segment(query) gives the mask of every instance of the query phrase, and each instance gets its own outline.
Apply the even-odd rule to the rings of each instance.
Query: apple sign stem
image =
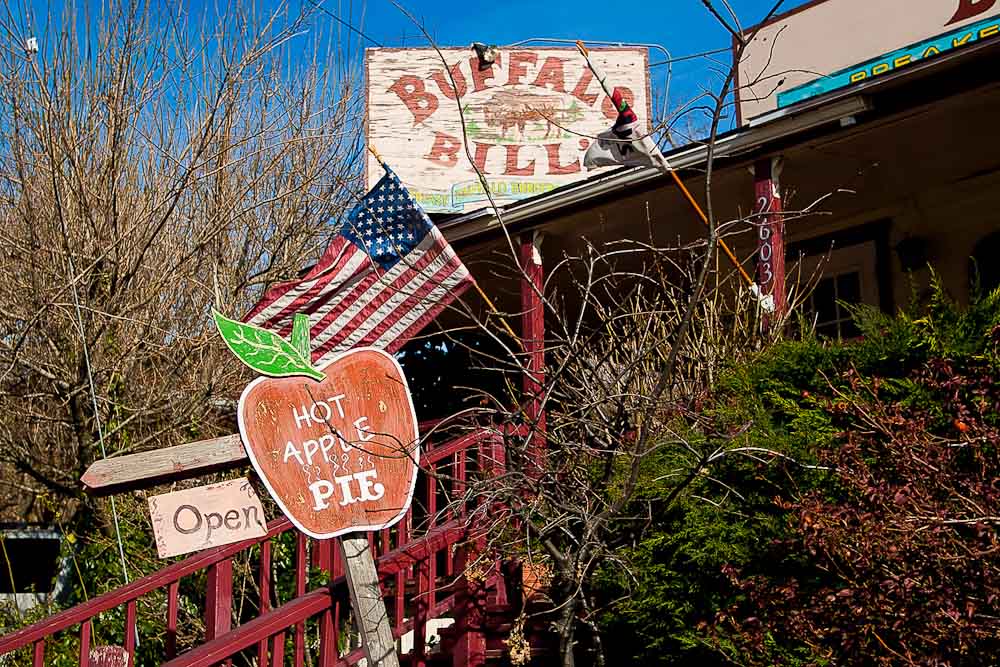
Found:
[[[367,537],[361,534],[334,538],[339,540],[354,613],[360,621],[360,630],[369,665],[377,667],[399,667],[399,662],[385,605],[379,585],[378,575]]]

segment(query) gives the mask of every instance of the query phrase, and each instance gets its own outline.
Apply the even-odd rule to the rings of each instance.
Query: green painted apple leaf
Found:
[[[219,332],[230,350],[245,364],[260,374],[275,377],[284,377],[302,375],[321,381],[326,376],[312,366],[308,357],[304,357],[294,346],[272,331],[226,318],[213,309],[213,316]]]

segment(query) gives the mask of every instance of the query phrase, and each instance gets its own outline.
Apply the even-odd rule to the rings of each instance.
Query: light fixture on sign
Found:
[[[495,62],[499,54],[499,48],[495,45],[488,45],[478,42],[474,42],[471,46],[475,53],[478,59],[478,67],[479,71],[484,71],[490,68]]]

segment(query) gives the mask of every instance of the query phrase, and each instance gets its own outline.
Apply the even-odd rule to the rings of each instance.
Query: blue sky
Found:
[[[728,45],[727,35],[709,15],[699,0],[661,0],[657,2],[626,3],[591,0],[551,0],[544,2],[521,0],[468,0],[461,2],[438,0],[411,0],[402,4],[423,20],[438,42],[449,45],[464,45],[473,40],[503,44],[535,36],[660,43],[679,53],[689,53]],[[367,0],[364,32],[388,46],[396,46],[421,40],[412,24],[387,0]],[[767,0],[733,0],[731,4],[745,26],[757,22],[771,5]],[[359,23],[361,2],[350,8],[341,0],[340,11],[345,15],[352,8],[355,21]],[[338,14],[337,3],[328,0],[323,6]],[[788,0],[783,7],[790,8],[802,4],[802,0]]]
[[[597,0],[408,0],[401,3],[421,20],[440,46],[467,46],[473,41],[504,45],[535,37],[661,44],[674,58],[731,46],[729,35],[707,11],[700,0],[665,0],[632,3]],[[427,43],[415,25],[388,0],[312,0],[339,17],[359,28],[368,36],[384,46],[421,46]],[[673,64],[671,98],[675,102],[692,97],[704,86],[717,88],[719,80],[712,70],[713,62],[709,56]],[[731,0],[730,4],[745,27],[758,23],[772,5],[771,0]],[[666,67],[652,67],[653,85],[660,86]],[[786,0],[781,8],[783,12],[803,4],[805,0]],[[655,50],[649,62],[654,63],[663,59]],[[356,37],[363,45],[372,46],[370,41]],[[717,54],[714,58],[728,58],[727,54]],[[310,0],[297,0],[308,6]],[[715,2],[723,12],[721,3]]]
[[[675,58],[731,46],[729,35],[707,11],[701,0],[664,0],[627,3],[605,0],[397,0],[419,19],[441,46],[468,46],[473,40],[503,46],[535,37],[660,44]],[[257,7],[261,16],[283,6],[293,15],[303,8],[322,7],[315,20],[325,29],[339,25],[329,13],[356,27],[382,46],[422,46],[428,44],[416,26],[389,0],[242,0]],[[727,60],[726,53],[673,63],[670,96],[674,103],[692,98],[702,87],[718,88],[719,78],[712,72],[713,58]],[[754,25],[765,15],[775,0],[729,0],[744,27]],[[213,15],[228,4],[228,0],[168,0],[178,13]],[[28,0],[39,23],[52,10],[57,15],[63,10],[42,0]],[[100,12],[101,0],[78,0],[74,3],[82,17]],[[661,90],[667,67],[661,65],[650,68],[654,91]],[[353,50],[376,44],[354,34]],[[802,4],[807,0],[783,0],[781,13]],[[657,50],[651,52],[650,63],[664,60]],[[711,0],[724,13],[721,0]],[[340,25],[343,38],[351,33]]]
[[[473,40],[503,46],[532,38],[553,38],[633,44],[642,43],[662,45],[674,59],[720,49],[726,51],[670,64],[669,98],[672,109],[689,101],[705,89],[718,90],[722,78],[718,75],[729,63],[730,34],[708,13],[701,0],[665,0],[630,3],[599,0],[398,0],[418,18],[441,46],[468,46]],[[360,55],[364,47],[380,45],[389,47],[424,46],[428,43],[418,29],[390,0],[238,0],[255,7],[260,17],[282,8],[290,18],[305,9],[313,13],[313,29],[289,45],[293,60],[323,46],[331,34],[351,39],[348,52],[354,71],[360,73]],[[210,22],[232,0],[168,0],[162,15],[185,14],[196,19],[200,14]],[[744,28],[761,21],[775,0],[729,0]],[[24,27],[30,33],[45,35],[43,24],[48,16],[58,25],[64,6],[40,0],[28,0],[37,22],[34,28]],[[651,78],[655,105],[658,109],[669,71],[659,50],[650,50]],[[103,0],[78,0],[74,3],[81,21],[88,21],[101,12]],[[781,13],[802,4],[807,0],[784,0]],[[333,15],[364,33],[369,39],[362,38],[339,23]],[[731,117],[722,124],[726,130],[733,124]],[[711,0],[724,13],[721,0]]]

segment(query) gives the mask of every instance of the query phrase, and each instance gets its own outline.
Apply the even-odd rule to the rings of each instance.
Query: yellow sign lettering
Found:
[[[960,38],[957,37],[953,38],[952,43],[954,48],[965,45],[967,43],[973,38],[974,34],[970,32],[966,34]]]

